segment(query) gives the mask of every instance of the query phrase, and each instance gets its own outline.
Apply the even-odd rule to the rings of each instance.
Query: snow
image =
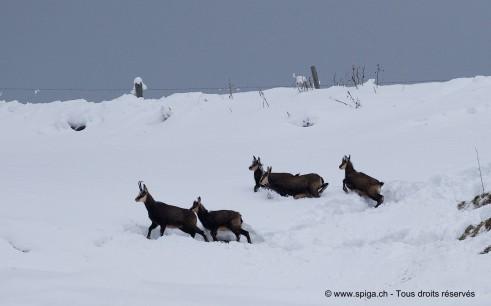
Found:
[[[476,209],[457,210],[457,203],[471,199],[482,190],[474,150],[478,147],[485,186],[491,186],[491,145],[489,141],[491,77],[475,77],[436,83],[374,87],[373,80],[349,92],[362,103],[356,110],[347,98],[347,88],[339,87],[303,92],[288,87],[263,91],[271,107],[263,107],[263,99],[255,92],[235,93],[233,101],[226,95],[185,93],[154,100],[141,100],[129,94],[100,104],[80,100],[39,104],[0,101],[1,176],[2,200],[0,207],[0,305],[148,305],[154,303],[169,305],[336,305],[391,304],[488,305],[491,295],[489,255],[478,255],[491,241],[491,233],[486,233],[460,242],[458,238],[469,224],[477,224],[491,215],[491,205]],[[199,237],[193,239],[177,230],[168,229],[161,239],[154,230],[151,240],[144,239],[149,222],[144,206],[133,201],[138,192],[137,180],[144,180],[152,195],[158,200],[183,207],[191,207],[193,200],[200,195],[207,209],[232,209],[240,212],[254,242],[206,243]],[[253,155],[260,156],[264,166],[273,166],[274,171],[318,173],[330,184],[321,198],[296,200],[261,191],[253,193],[253,174],[248,169]],[[344,154],[350,154],[355,168],[385,182],[382,192],[386,201],[375,210],[372,202],[342,191],[343,172],[338,167]],[[325,290],[394,292],[399,289],[408,291],[431,290],[475,291],[475,298],[379,298],[365,299],[324,297]],[[86,124],[84,131],[72,131],[70,124]],[[230,240],[231,235],[223,231],[218,236]]]
[[[147,90],[148,88],[146,84],[144,82],[143,84],[143,79],[140,77],[136,77],[133,82],[133,84],[142,84],[142,88],[143,90]],[[134,85],[132,91],[131,89],[131,94],[135,95],[135,89]]]
[[[142,84],[143,82],[142,78],[140,77],[136,77],[134,80],[134,84]]]
[[[307,78],[305,76],[301,75],[296,75],[294,72],[293,74],[293,78],[295,78],[296,82],[296,87],[301,86],[307,82]]]

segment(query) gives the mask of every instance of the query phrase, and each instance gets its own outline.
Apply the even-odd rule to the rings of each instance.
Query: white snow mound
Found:
[[[266,107],[257,92],[236,93],[232,101],[228,96],[197,93],[176,94],[156,100],[143,100],[127,95],[100,104],[80,100],[39,104],[0,101],[1,176],[2,202],[0,206],[0,304],[5,305],[192,305],[321,305],[396,304],[487,305],[491,299],[490,255],[478,255],[491,241],[491,232],[461,241],[457,239],[469,224],[476,224],[491,214],[491,207],[461,211],[456,208],[458,201],[471,199],[482,191],[475,155],[475,146],[479,150],[485,187],[491,186],[491,144],[489,140],[491,105],[491,77],[475,77],[440,83],[383,86],[376,88],[371,81],[358,89],[337,87],[300,93],[294,88],[280,88],[263,91],[271,107]],[[207,243],[170,228],[161,239],[155,229],[151,240],[144,239],[149,222],[144,205],[134,202],[138,180],[144,180],[156,200],[189,208],[198,195],[209,210],[230,209],[240,212],[254,242]],[[321,198],[296,200],[268,194],[265,190],[253,193],[253,174],[248,169],[253,155],[260,156],[263,164],[279,172],[304,173],[317,172],[330,184]],[[342,191],[343,172],[338,167],[344,154],[350,154],[355,168],[383,181],[384,204],[375,210],[372,202]],[[474,291],[474,298],[379,298],[365,299],[325,297],[325,290],[362,291],[431,290]],[[347,89],[362,105],[356,110],[347,97]],[[85,130],[73,131],[71,124],[85,125]],[[233,238],[228,233],[220,233],[223,239]]]

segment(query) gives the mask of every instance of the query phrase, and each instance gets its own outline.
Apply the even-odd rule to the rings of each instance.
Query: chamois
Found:
[[[257,157],[253,156],[253,160],[251,166],[249,166],[249,170],[254,171],[254,179],[255,181],[254,192],[258,191],[260,187],[271,188],[267,186],[260,185],[260,181],[264,173],[264,170],[262,166],[263,166],[260,160],[260,157]],[[282,176],[299,176],[299,174],[298,173],[294,175],[293,175],[289,173],[270,173],[271,177]]]
[[[141,202],[145,204],[151,224],[148,229],[147,239],[150,239],[151,231],[160,225],[160,236],[163,236],[166,227],[175,227],[188,234],[194,238],[196,233],[200,234],[208,243],[208,239],[202,230],[197,227],[197,219],[195,214],[190,210],[166,204],[162,202],[155,201],[148,191],[146,185],[142,181],[138,181],[139,190],[140,190],[138,195],[135,199],[136,202]]]
[[[384,183],[361,172],[357,172],[354,168],[352,163],[350,160],[350,155],[343,157],[342,161],[338,169],[345,169],[345,177],[343,180],[343,190],[347,193],[349,189],[357,192],[360,196],[367,197],[377,202],[376,207],[383,203],[384,199],[384,196],[380,194],[381,187],[385,184]]]
[[[241,228],[243,221],[240,213],[230,210],[208,211],[204,206],[201,201],[201,197],[198,197],[196,201],[193,202],[193,205],[190,209],[196,213],[200,221],[205,228],[209,230],[214,241],[217,241],[217,237],[216,237],[218,229],[228,229],[234,233],[237,241],[240,241],[240,234],[244,235],[247,239],[248,243],[252,243],[250,237],[249,232]]]
[[[294,175],[287,173],[271,173],[272,167],[268,167],[266,172],[261,176],[260,184],[273,190],[283,196],[291,195],[296,199],[304,197],[320,197],[320,195],[327,187],[329,183],[325,183],[323,178],[317,174],[313,173],[302,175]]]
[[[249,170],[254,171],[254,179],[255,181],[254,192],[257,192],[261,186],[260,185],[260,180],[262,176],[264,171],[262,165],[261,160],[260,162],[260,157],[256,158],[257,157],[253,156],[253,160],[251,166],[249,166]]]

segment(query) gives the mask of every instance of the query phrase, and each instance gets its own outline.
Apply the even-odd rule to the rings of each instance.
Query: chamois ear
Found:
[[[258,163],[260,161],[260,157],[258,157],[257,159]]]
[[[271,173],[272,169],[272,168],[270,165],[267,170],[268,173]]]
[[[143,181],[138,181],[138,186],[140,191],[143,191],[142,186]]]
[[[253,154],[253,160],[256,160],[256,158]]]
[[[200,205],[201,203],[201,198],[199,195],[197,201]]]
[[[348,160],[350,160],[351,155],[348,155]]]
[[[146,192],[148,192],[148,190],[145,184],[143,184],[143,190]]]

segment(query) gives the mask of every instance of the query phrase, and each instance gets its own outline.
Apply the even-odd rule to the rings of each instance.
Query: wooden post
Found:
[[[136,83],[134,84],[135,88],[135,93],[136,97],[140,98],[143,97],[143,90],[142,86],[143,87],[142,83]]]
[[[135,96],[138,98],[143,98],[143,81],[140,77],[136,77],[134,81],[134,86]]]
[[[377,64],[376,67],[377,67],[376,74],[376,86],[378,87],[380,84],[380,80],[379,78],[380,72],[385,71],[381,68],[380,64]]]
[[[316,89],[320,89],[320,84],[316,68],[313,64],[310,68],[311,68],[312,77],[314,82],[314,86]]]
[[[233,99],[233,86],[229,77],[229,85],[228,83],[229,89],[229,99]]]

